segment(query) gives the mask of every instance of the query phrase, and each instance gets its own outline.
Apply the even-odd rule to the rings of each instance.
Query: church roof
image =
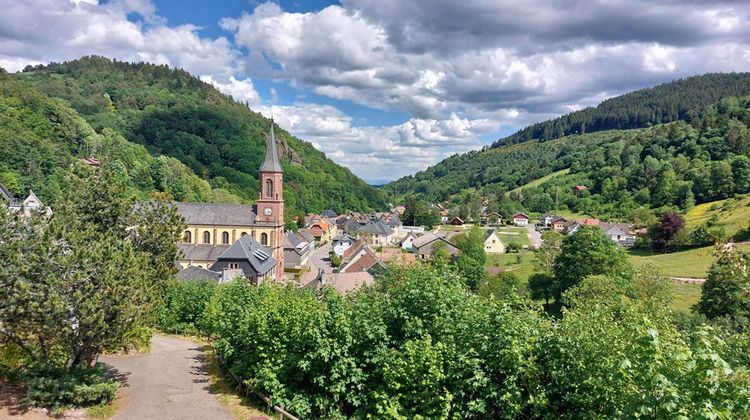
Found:
[[[260,172],[284,172],[280,164],[278,154],[273,127],[273,122],[272,122],[264,161],[260,168]]]
[[[180,244],[179,246],[185,256],[181,260],[210,261],[214,261],[225,251],[229,248],[229,245],[196,244]]]
[[[212,280],[218,281],[221,277],[221,273],[219,272],[209,270],[194,266],[190,266],[176,273],[176,278],[180,280],[189,281]]]
[[[179,202],[175,204],[179,213],[184,217],[187,225],[217,225],[240,226],[249,226],[254,224],[256,217],[253,205],[228,204],[224,203],[193,203]]]

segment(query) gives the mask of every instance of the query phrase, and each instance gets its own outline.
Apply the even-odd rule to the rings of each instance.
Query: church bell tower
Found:
[[[271,249],[273,258],[277,260],[276,273],[276,281],[284,281],[284,210],[283,187],[283,170],[280,164],[275,138],[273,125],[272,121],[264,162],[260,168],[260,192],[257,207],[256,225],[272,228],[267,246]]]

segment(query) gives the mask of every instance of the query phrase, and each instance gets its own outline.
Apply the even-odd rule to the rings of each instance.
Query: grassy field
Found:
[[[691,231],[716,216],[717,221],[716,225],[725,227],[728,235],[734,235],[741,230],[746,229],[750,223],[750,196],[737,196],[736,198],[716,201],[697,205],[690,209],[685,216],[686,228]]]
[[[502,227],[495,230],[501,240],[507,244],[516,243],[522,246],[529,246],[530,244],[526,228],[522,227]]]
[[[653,254],[647,251],[639,250],[631,250],[629,255],[632,263],[637,266],[647,263],[653,263],[669,276],[676,277],[682,277],[705,278],[709,269],[715,258],[713,254],[714,249],[712,245],[707,247],[697,248],[683,251],[665,254]],[[737,248],[746,251],[750,251],[750,245],[738,245]]]
[[[534,262],[534,253],[530,251],[522,251],[524,252],[517,253],[495,254],[487,255],[485,266],[490,267],[500,267],[507,271],[512,272],[518,276],[522,284],[526,284],[529,277],[535,271]],[[518,257],[520,257],[520,264],[518,261]]]
[[[530,187],[537,187],[546,182],[556,177],[568,174],[571,170],[569,168],[551,173],[543,177],[537,179],[526,184],[511,190],[511,192],[517,192],[525,188]]]
[[[691,308],[699,301],[701,294],[702,286],[698,284],[677,284],[675,287],[675,298],[672,305],[675,309],[681,312],[687,313],[691,312]]]

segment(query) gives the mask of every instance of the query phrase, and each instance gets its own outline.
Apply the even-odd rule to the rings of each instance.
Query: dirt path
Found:
[[[151,351],[147,354],[139,355],[108,356],[100,358],[100,361],[115,369],[125,382],[116,404],[118,408],[115,419],[135,420],[146,419],[192,419],[231,420],[232,416],[212,392],[204,361],[202,345],[184,339],[155,335],[151,343]]]

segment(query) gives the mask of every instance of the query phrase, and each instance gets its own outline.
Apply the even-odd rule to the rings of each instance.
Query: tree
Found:
[[[129,333],[140,326],[150,324],[165,284],[174,271],[173,263],[177,255],[176,240],[183,229],[172,209],[158,202],[137,205],[126,196],[120,180],[105,168],[95,171],[84,167],[77,178],[72,180],[51,216],[42,211],[28,216],[17,213],[10,215],[1,210],[2,232],[4,269],[0,270],[0,295],[4,296],[0,308],[0,334],[24,349],[33,360],[60,364],[56,366],[72,369],[89,367],[103,349],[122,346]]]
[[[496,276],[487,279],[479,286],[478,291],[481,296],[492,296],[503,299],[515,296],[518,294],[518,290],[520,286],[520,280],[516,274],[512,272],[503,271]]]
[[[560,253],[554,262],[553,269],[555,280],[555,298],[559,301],[562,293],[581,282],[584,278],[594,275],[602,275],[625,281],[632,279],[633,275],[633,269],[625,253],[614,244],[612,240],[605,235],[602,230],[596,227],[583,226],[573,234],[564,238],[561,244]]]
[[[552,273],[555,260],[559,254],[561,245],[563,238],[562,234],[553,230],[547,230],[542,235],[542,245],[534,251],[536,262],[538,269],[546,273]]]
[[[537,300],[542,299],[545,301],[544,306],[546,311],[550,309],[550,299],[554,298],[556,294],[555,291],[555,279],[549,272],[533,273],[529,278],[527,288],[531,298]]]
[[[466,279],[468,285],[471,289],[476,291],[487,275],[483,267],[486,261],[486,255],[484,249],[484,232],[478,227],[474,225],[468,232],[458,235],[453,238],[454,242],[461,252],[456,260],[456,266]]]
[[[703,284],[701,298],[695,308],[709,319],[726,318],[733,324],[747,326],[750,319],[750,257],[743,252],[727,250],[723,250],[710,269],[706,282]]]
[[[669,250],[672,245],[672,241],[677,237],[684,227],[684,220],[679,214],[672,212],[666,212],[661,217],[657,225],[651,228],[649,233],[652,239],[652,244],[653,248],[659,251],[664,251]]]

